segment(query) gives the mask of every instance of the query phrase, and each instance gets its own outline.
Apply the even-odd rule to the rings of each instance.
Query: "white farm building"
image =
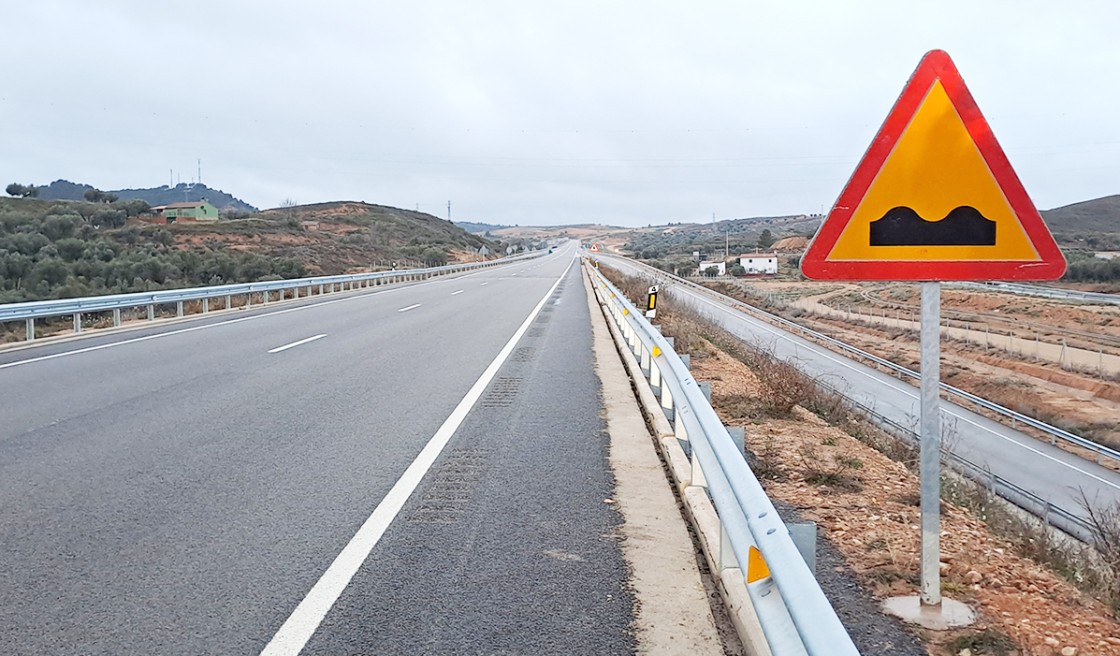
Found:
[[[778,257],[776,253],[755,253],[740,255],[739,262],[745,271],[747,275],[770,274],[777,274],[778,270]]]

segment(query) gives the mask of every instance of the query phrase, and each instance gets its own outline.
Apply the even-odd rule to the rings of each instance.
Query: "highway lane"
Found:
[[[150,329],[139,339],[128,333],[95,337],[96,351],[80,340],[22,350],[0,361],[0,616],[0,642],[13,654],[256,653],[268,642],[571,262],[571,249],[557,255],[450,279],[311,301],[305,307],[270,307],[240,321],[208,319]]]
[[[1074,514],[1086,516],[1081,504],[1082,494],[1103,504],[1120,503],[1120,474],[1017,431],[943,399],[942,404],[944,441],[959,455]],[[746,341],[771,349],[778,356],[797,363],[799,367],[828,384],[843,390],[846,395],[903,425],[916,427],[920,407],[917,388],[730,307],[684,285],[672,285],[671,293],[683,298],[723,327]],[[606,256],[609,263],[629,272],[648,274],[648,270],[623,258]]]
[[[405,506],[398,521],[387,532],[306,647],[303,654],[626,654],[634,649],[625,621],[632,597],[618,574],[623,568],[617,546],[619,526],[605,499],[613,495],[607,462],[608,446],[591,346],[590,317],[579,271],[574,268],[532,325],[475,410],[471,412],[428,477]]]

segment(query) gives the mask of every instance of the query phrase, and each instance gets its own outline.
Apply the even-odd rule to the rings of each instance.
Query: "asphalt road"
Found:
[[[9,654],[256,654],[293,622],[311,630],[306,653],[624,653],[634,648],[627,632],[633,608],[613,531],[618,517],[603,500],[610,492],[582,287],[570,246],[549,257],[453,278],[303,301],[236,314],[39,346],[0,355],[0,645]],[[323,624],[298,610],[377,514],[441,431],[448,443],[380,537],[330,603]],[[499,370],[492,364],[503,350],[511,356]],[[478,404],[460,403],[476,392]]]
[[[989,419],[942,398],[942,421],[944,440],[959,455],[1069,512],[1084,517],[1082,494],[1100,504],[1120,503],[1120,474]],[[846,395],[903,425],[917,428],[920,409],[918,391],[915,387],[732,308],[684,285],[673,285],[671,293],[691,304],[729,331],[746,341],[771,349],[777,356],[795,363],[805,371],[834,387],[844,389]],[[607,256],[608,263],[630,273],[648,273],[640,265],[619,257]]]

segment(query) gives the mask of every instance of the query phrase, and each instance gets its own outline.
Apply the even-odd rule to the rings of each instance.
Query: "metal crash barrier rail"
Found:
[[[731,306],[824,344],[829,345],[887,370],[901,378],[920,379],[920,373],[899,365],[807,327],[687,280],[653,268],[654,277],[686,285],[725,305]],[[1016,411],[942,382],[939,387],[951,398],[963,400],[1011,420],[1013,429],[1018,422],[1047,434],[1052,445],[1058,440],[1094,452],[1098,464],[1104,459],[1120,462],[1120,451],[1111,448]],[[644,268],[650,268],[642,263],[634,263]]]
[[[816,656],[845,656],[859,653],[795,544],[788,529],[696,381],[669,342],[616,287],[595,268],[589,267],[597,294],[639,362],[673,427],[677,438],[691,445],[692,485],[706,487],[719,516],[721,533],[719,561],[723,568],[739,567],[745,575],[745,585],[773,656],[801,654]]]
[[[276,294],[279,301],[289,292],[299,299],[301,290],[306,290],[304,296],[310,296],[315,288],[319,295],[400,282],[426,279],[434,276],[489,267],[540,256],[543,252],[533,252],[518,256],[481,262],[417,269],[316,277],[111,295],[5,304],[0,305],[0,322],[25,321],[27,342],[35,339],[35,323],[37,319],[73,315],[73,332],[78,333],[82,331],[82,315],[112,311],[114,328],[121,325],[121,310],[146,307],[148,321],[155,318],[157,306],[175,305],[177,317],[184,317],[184,302],[201,301],[201,313],[209,313],[211,299],[222,298],[226,309],[232,307],[232,297],[245,295],[245,307],[252,307],[253,294],[261,294],[263,304],[269,303],[271,294]]]
[[[1083,517],[1067,508],[1063,508],[991,472],[988,467],[974,463],[960,455],[947,450],[944,455],[957,471],[986,487],[990,491],[1041,519],[1045,523],[1088,543],[1096,536],[1092,525]],[[887,369],[900,377],[916,378],[918,373],[791,321],[660,270],[653,269],[656,279],[684,284],[723,304],[742,310],[821,343],[830,344],[861,359]],[[1026,424],[1048,435],[1052,444],[1058,439],[1094,452],[1099,463],[1102,458],[1120,460],[1119,452],[1035,419],[1029,417],[949,385],[942,383],[941,387],[948,395],[971,402],[978,406],[1011,419],[1013,428],[1016,422]],[[917,439],[913,429],[889,418],[855,398],[846,391],[818,379],[817,383],[839,395],[879,426],[908,439]]]

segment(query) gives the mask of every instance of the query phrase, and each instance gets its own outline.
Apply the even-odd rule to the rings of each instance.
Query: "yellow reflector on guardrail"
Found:
[[[657,346],[654,346],[652,352],[652,356],[655,357],[660,356],[662,353],[661,349]]]
[[[752,583],[771,576],[770,571],[761,553],[755,546],[749,548],[747,572],[747,584]]]

